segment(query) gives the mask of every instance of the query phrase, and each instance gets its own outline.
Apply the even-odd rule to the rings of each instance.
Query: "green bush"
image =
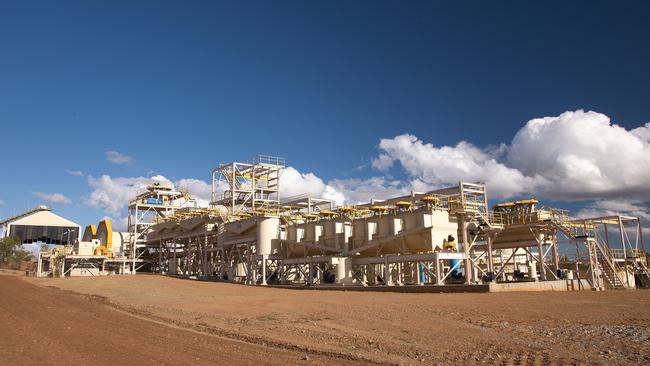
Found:
[[[21,244],[21,240],[17,238],[8,237],[6,238],[0,238],[0,263],[6,264],[9,263],[13,264],[31,260],[31,254],[19,248]]]

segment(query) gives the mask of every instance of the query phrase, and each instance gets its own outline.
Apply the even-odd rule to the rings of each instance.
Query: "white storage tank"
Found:
[[[113,232],[112,240],[113,239],[111,251],[114,256],[121,256],[124,250],[129,242],[131,233],[125,232]]]
[[[263,255],[273,254],[273,245],[275,241],[277,241],[279,234],[280,221],[278,217],[264,217],[257,220],[257,254],[265,254]]]
[[[352,263],[352,259],[348,257],[341,257],[339,258],[332,258],[336,269],[336,282],[340,284],[353,284]]]

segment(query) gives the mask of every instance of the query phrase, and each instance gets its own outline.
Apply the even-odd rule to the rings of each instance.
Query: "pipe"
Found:
[[[425,266],[423,262],[419,263],[419,270],[420,280],[420,284],[424,285],[426,282]]]

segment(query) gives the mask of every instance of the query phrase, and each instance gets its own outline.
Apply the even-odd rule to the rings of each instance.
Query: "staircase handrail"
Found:
[[[619,275],[619,271],[618,267],[614,261],[612,260],[613,256],[609,248],[606,244],[602,243],[600,238],[596,231],[594,231],[594,242],[596,245],[597,249],[601,251],[602,257],[610,268],[611,268],[614,275],[623,286],[626,286],[626,282],[621,279]],[[627,276],[627,269],[626,271],[625,271]]]

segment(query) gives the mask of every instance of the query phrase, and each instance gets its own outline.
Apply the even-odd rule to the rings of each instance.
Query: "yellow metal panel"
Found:
[[[97,229],[97,237],[101,243],[107,250],[112,248],[112,234],[113,234],[111,222],[109,219],[104,219],[99,222]],[[103,238],[105,242],[101,242]]]
[[[95,225],[91,224],[87,226],[86,226],[83,233],[82,237],[82,241],[90,241],[97,238],[97,229]]]

